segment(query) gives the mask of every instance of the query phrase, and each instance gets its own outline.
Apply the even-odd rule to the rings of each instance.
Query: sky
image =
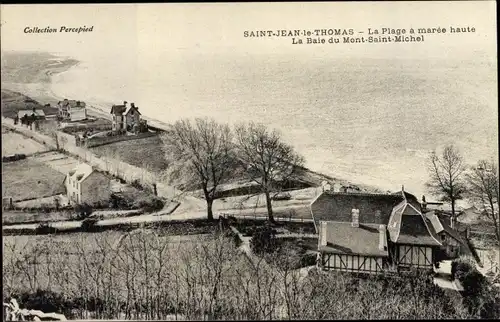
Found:
[[[337,55],[362,56],[369,52],[372,57],[387,57],[402,56],[427,57],[451,55],[455,48],[461,48],[464,55],[470,55],[477,51],[485,52],[496,57],[496,3],[492,1],[414,2],[398,2],[270,3],[231,3],[119,4],[54,4],[32,5],[1,5],[1,50],[53,51],[80,57],[102,55],[132,54],[142,59],[148,59],[152,54],[161,51],[177,54],[234,54],[245,55],[294,53],[308,55]],[[460,34],[428,35],[424,43],[369,45],[296,46],[291,44],[291,39],[263,38],[244,38],[243,31],[249,30],[353,28],[360,31],[369,28],[402,28],[443,27],[449,29],[450,26],[462,27],[475,26],[476,33]],[[38,34],[25,34],[23,30],[26,26],[43,28],[49,26],[56,28],[63,26],[94,26],[93,32],[76,34],[68,33]]]

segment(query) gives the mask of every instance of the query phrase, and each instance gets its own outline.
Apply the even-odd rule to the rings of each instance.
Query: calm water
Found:
[[[357,60],[280,56],[245,57],[203,56],[187,55],[174,58],[164,55],[151,55],[148,59],[138,61],[134,56],[121,60],[129,63],[113,64],[109,58],[94,58],[54,78],[53,92],[59,96],[82,99],[107,110],[110,103],[118,103],[124,100],[136,103],[144,115],[166,122],[174,121],[182,117],[208,116],[232,123],[248,120],[258,121],[281,130],[284,138],[306,157],[308,166],[314,170],[391,190],[399,189],[403,183],[406,189],[420,195],[425,192],[424,185],[427,178],[425,161],[429,151],[449,143],[456,143],[470,163],[480,158],[496,157],[498,153],[498,118],[496,64],[485,60],[476,61],[472,64],[449,61],[390,60],[372,59]]]

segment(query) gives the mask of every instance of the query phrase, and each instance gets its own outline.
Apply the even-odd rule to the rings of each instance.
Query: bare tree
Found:
[[[207,215],[209,220],[213,220],[213,214],[212,207],[213,203],[216,198],[216,191],[218,187],[230,173],[232,161],[231,153],[232,149],[232,134],[228,125],[218,123],[213,120],[197,118],[193,124],[187,119],[177,121],[168,132],[161,136],[162,141],[166,148],[167,153],[176,160],[176,164],[180,171],[178,172],[186,182],[186,187],[201,186],[204,194],[207,205]]]
[[[499,193],[498,170],[498,166],[492,161],[480,160],[475,167],[474,166],[466,176],[468,185],[468,196],[473,203],[479,206],[487,220],[492,224],[495,229],[495,234],[499,248],[500,246],[500,220],[497,206],[498,208]],[[498,260],[500,266],[500,258]],[[500,249],[499,250],[499,257],[500,257]]]
[[[303,165],[304,159],[294,151],[293,147],[283,142],[280,134],[277,130],[270,131],[262,124],[249,123],[248,125],[240,125],[236,127],[237,148],[238,156],[248,169],[246,173],[251,180],[259,185],[266,198],[266,203],[270,222],[274,222],[273,211],[271,201],[271,192],[277,188],[280,181],[285,182],[293,177],[296,173],[298,167]]]
[[[436,152],[432,152],[429,158],[429,162],[428,169],[430,177],[429,181],[427,183],[427,187],[430,192],[441,197],[441,201],[449,202],[451,203],[452,211],[452,226],[455,221],[456,217],[455,209],[456,201],[462,199],[466,189],[464,177],[464,172],[466,169],[464,162],[459,150],[454,145],[449,145],[444,148],[441,156],[438,156]]]

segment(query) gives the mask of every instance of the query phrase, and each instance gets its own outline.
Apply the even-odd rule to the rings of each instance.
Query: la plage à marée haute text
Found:
[[[343,28],[317,29],[310,30],[302,29],[296,29],[292,30],[288,29],[276,30],[245,30],[242,36],[251,38],[268,37],[314,37],[337,36],[345,36],[344,42],[397,42],[420,41],[424,40],[423,35],[428,34],[461,33],[468,33],[476,31],[474,27],[450,27],[449,29],[441,27],[435,28],[411,28],[407,29],[399,28],[367,28],[367,35],[375,35],[371,37],[357,37],[351,38],[351,36],[364,34],[364,31],[356,31],[351,28],[347,29]],[[333,40],[331,41],[337,43],[341,41],[337,39],[337,41]],[[311,38],[312,41],[318,38]],[[420,36],[420,40],[416,39]]]

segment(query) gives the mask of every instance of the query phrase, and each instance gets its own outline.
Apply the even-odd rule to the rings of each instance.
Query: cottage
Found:
[[[133,102],[129,106],[125,100],[123,105],[113,105],[111,109],[112,119],[112,129],[115,131],[122,130],[129,131],[133,131],[135,127],[140,125],[141,121],[140,117],[141,113],[139,112],[138,108]]]
[[[63,101],[58,101],[58,116],[61,120],[68,121],[79,121],[87,119],[87,113],[86,106],[85,102],[73,100],[64,99]]]
[[[74,204],[87,203],[92,205],[99,202],[105,202],[109,200],[111,194],[110,185],[110,179],[102,173],[94,170],[89,164],[80,164],[68,173],[65,179],[65,183],[68,199]]]
[[[435,255],[442,245],[429,219],[422,214],[420,204],[416,197],[403,190],[394,194],[351,193],[326,191],[319,195],[311,204],[311,209],[316,229],[319,234],[318,257],[320,266],[324,269],[358,272],[374,273],[386,270],[408,269],[412,267],[425,268],[431,268],[436,261]]]

